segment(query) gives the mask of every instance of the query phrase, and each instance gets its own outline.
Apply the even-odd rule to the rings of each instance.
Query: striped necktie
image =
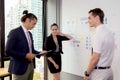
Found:
[[[28,30],[27,32],[27,38],[28,40],[29,52],[33,53],[32,52],[32,45],[31,38]]]

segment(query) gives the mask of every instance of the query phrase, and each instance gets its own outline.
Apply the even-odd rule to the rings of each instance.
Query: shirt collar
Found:
[[[104,27],[103,24],[100,24],[100,25],[96,27],[96,31],[100,30],[99,29]]]
[[[22,27],[24,31],[25,32],[29,31],[22,25]]]

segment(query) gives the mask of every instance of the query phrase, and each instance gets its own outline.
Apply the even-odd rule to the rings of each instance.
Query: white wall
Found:
[[[61,24],[62,28],[61,28],[63,32],[70,34],[75,37],[75,40],[67,42],[63,42],[63,49],[64,53],[62,57],[63,61],[63,66],[62,70],[65,72],[71,73],[76,75],[83,76],[83,74],[88,64],[90,58],[91,52],[90,47],[91,49],[91,38],[93,34],[94,31],[90,29],[87,23],[88,12],[90,9],[97,8],[97,7],[102,9],[105,13],[105,20],[106,26],[108,26],[111,31],[115,34],[115,38],[116,42],[115,47],[115,53],[112,65],[112,67],[114,74],[114,80],[120,80],[120,60],[120,21],[119,23],[120,15],[120,11],[119,6],[120,0],[84,0],[62,0],[61,9]]]

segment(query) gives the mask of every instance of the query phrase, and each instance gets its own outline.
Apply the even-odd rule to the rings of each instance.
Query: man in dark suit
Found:
[[[8,71],[13,74],[14,80],[33,80],[34,68],[35,63],[35,59],[34,59],[36,55],[41,54],[37,57],[39,57],[43,54],[47,52],[45,51],[36,51],[34,48],[32,34],[27,30],[32,30],[30,29],[34,28],[34,27],[37,22],[37,18],[34,14],[30,13],[29,14],[27,10],[26,9],[23,13],[24,15],[21,19],[22,25],[19,27],[15,29],[11,30],[8,36],[8,38],[6,46],[6,54],[10,56],[11,58],[10,62],[9,69]]]

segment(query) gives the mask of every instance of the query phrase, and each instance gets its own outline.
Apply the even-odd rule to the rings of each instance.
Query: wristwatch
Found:
[[[89,77],[89,73],[88,75],[87,71],[85,71],[84,75],[88,77]]]

